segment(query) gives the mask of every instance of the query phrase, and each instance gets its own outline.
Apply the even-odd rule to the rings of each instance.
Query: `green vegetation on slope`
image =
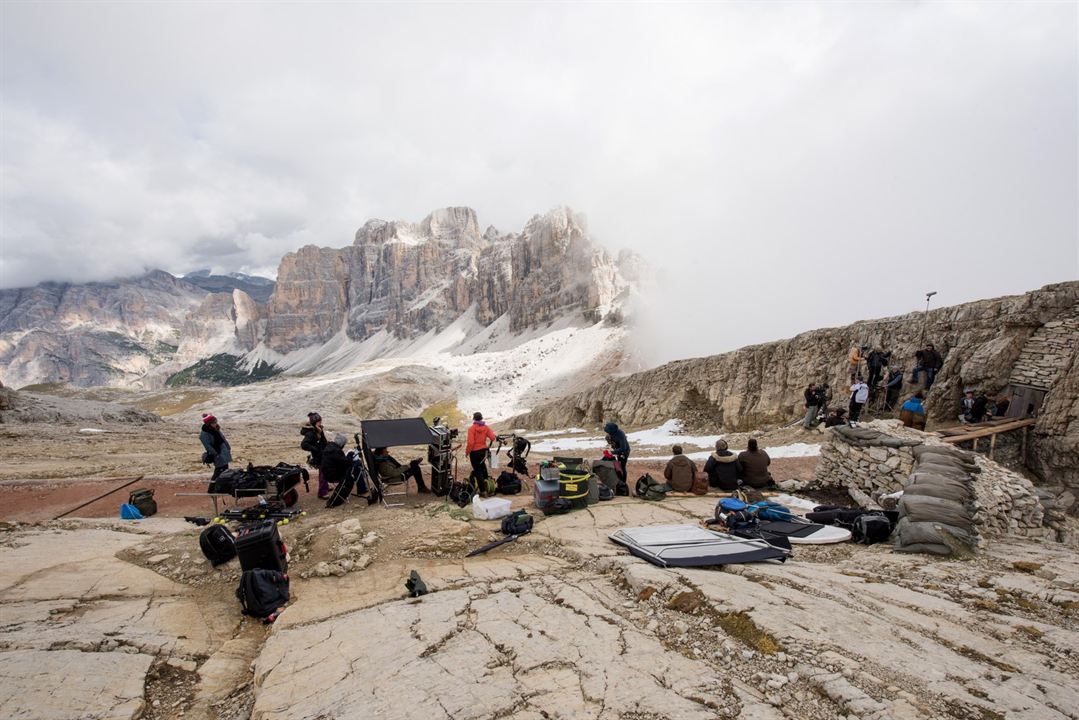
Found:
[[[166,382],[167,387],[175,387],[193,385],[211,385],[232,386],[248,384],[269,379],[279,374],[282,370],[271,364],[260,360],[250,371],[241,366],[241,358],[234,355],[221,353],[204,359],[170,376]]]

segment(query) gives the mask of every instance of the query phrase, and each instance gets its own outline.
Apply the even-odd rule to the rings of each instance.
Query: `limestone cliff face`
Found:
[[[201,301],[205,292],[164,272],[154,271],[140,278],[108,283],[67,284],[44,283],[32,288],[0,290],[0,380],[13,387],[40,382],[64,382],[82,386],[126,384],[143,375],[172,354],[178,342],[184,319]]]
[[[846,357],[852,344],[874,346],[893,351],[892,366],[903,366],[907,382],[922,335],[923,313],[912,314],[803,333],[791,339],[743,348],[719,355],[669,363],[655,369],[607,381],[590,390],[558,399],[514,420],[515,426],[545,429],[612,420],[631,426],[657,423],[677,416],[699,429],[749,430],[765,424],[788,422],[802,413],[802,393],[809,382],[829,382],[834,390],[833,405],[846,405],[849,384]],[[955,418],[964,387],[982,388],[991,396],[1007,387],[1014,375],[1045,378],[1049,391],[1036,434],[1053,441],[1035,446],[1045,468],[1074,468],[1079,442],[1079,382],[1076,378],[1075,338],[1053,340],[1055,354],[1023,352],[1028,343],[1038,343],[1045,327],[1067,328],[1071,318],[1079,317],[1079,281],[1048,286],[1034,292],[937,309],[929,313],[926,338],[945,353],[944,365],[925,403],[932,419],[945,423]],[[1027,371],[1020,357],[1052,358],[1059,371],[1037,368]],[[904,396],[916,389],[907,385]]]
[[[188,363],[219,353],[242,355],[255,347],[262,332],[262,326],[260,308],[252,298],[242,290],[236,289],[230,292],[212,293],[206,296],[196,309],[190,312],[184,320],[181,333],[181,341],[175,360]]]
[[[596,322],[609,312],[628,284],[607,252],[591,242],[583,217],[563,208],[531,219],[520,234],[504,234],[491,227],[481,233],[475,212],[468,208],[446,208],[433,213],[419,223],[371,220],[358,230],[352,247],[338,249],[308,247],[285,257],[280,267],[276,291],[267,306],[265,344],[283,353],[325,341],[343,329],[351,339],[362,340],[384,329],[398,337],[412,337],[434,329],[443,329],[473,306],[476,320],[483,326],[508,313],[512,331],[535,327],[572,312]],[[635,263],[632,255],[625,257],[627,268]]]

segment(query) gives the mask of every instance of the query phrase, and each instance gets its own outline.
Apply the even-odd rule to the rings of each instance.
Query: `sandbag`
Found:
[[[901,518],[907,518],[912,522],[933,522],[956,526],[968,532],[973,532],[970,509],[962,504],[933,497],[917,496],[909,496],[905,493],[898,505]]]
[[[919,461],[917,465],[917,469],[922,470],[931,470],[936,469],[941,471],[948,470],[962,472],[968,476],[979,473],[980,469],[975,466],[971,466],[958,462],[950,461],[939,457],[935,456],[927,460]]]
[[[968,549],[976,545],[976,538],[970,533],[958,527],[942,523],[930,522],[914,522],[907,518],[902,518],[896,526],[895,532],[902,544],[916,544],[923,543],[951,545],[958,544]]]
[[[963,504],[969,504],[973,499],[969,490],[965,488],[935,483],[909,484],[904,491],[905,496],[925,496],[954,501]]]
[[[894,549],[896,552],[907,553],[922,553],[943,556],[952,556],[954,553],[952,549],[946,545],[936,544],[925,544],[927,543],[906,545],[897,543]]]
[[[939,456],[955,458],[971,464],[975,464],[975,455],[971,453],[952,446],[930,445],[923,444],[912,447],[912,452],[916,460],[921,460],[926,456]]]

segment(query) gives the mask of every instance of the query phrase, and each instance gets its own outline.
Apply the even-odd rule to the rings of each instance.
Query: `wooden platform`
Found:
[[[1026,429],[1035,424],[1036,418],[1012,419],[1007,417],[996,420],[973,424],[967,424],[940,429],[936,431],[945,443],[956,444],[969,441],[973,442],[973,448],[976,452],[979,439],[990,437],[989,458],[993,457],[996,444],[996,437],[1001,433],[1023,430],[1021,454],[1025,456],[1026,440],[1028,431]]]

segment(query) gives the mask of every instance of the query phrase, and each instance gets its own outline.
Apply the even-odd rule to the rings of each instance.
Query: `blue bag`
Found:
[[[748,508],[756,511],[758,517],[763,520],[780,521],[788,521],[796,517],[788,508],[777,503],[769,501],[762,501],[751,504]]]
[[[120,508],[120,519],[133,520],[144,519],[144,517],[138,509],[134,505],[127,503],[123,503]]]
[[[743,510],[748,507],[746,503],[734,497],[728,497],[719,499],[719,508],[726,512],[733,512]]]

